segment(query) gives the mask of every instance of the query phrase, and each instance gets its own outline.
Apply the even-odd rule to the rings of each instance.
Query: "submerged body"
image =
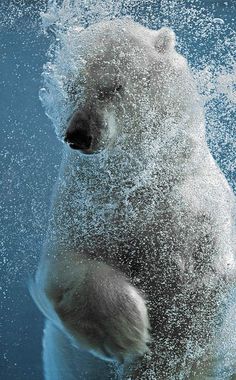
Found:
[[[217,338],[228,328],[221,315],[222,306],[235,278],[235,200],[231,190],[208,150],[204,134],[204,117],[198,95],[186,62],[174,49],[174,33],[166,28],[156,31],[148,30],[128,20],[118,20],[96,25],[72,37],[80,38],[83,66],[80,70],[80,84],[77,75],[68,76],[68,98],[74,106],[66,126],[58,127],[58,133],[73,149],[66,147],[57,184],[55,188],[47,240],[31,293],[48,320],[45,328],[44,341],[45,376],[47,380],[94,379],[203,379],[217,378],[217,366],[224,367],[229,360],[226,353],[222,356],[217,347]],[[75,96],[78,87],[84,88],[79,99]],[[235,365],[232,358],[227,370]]]

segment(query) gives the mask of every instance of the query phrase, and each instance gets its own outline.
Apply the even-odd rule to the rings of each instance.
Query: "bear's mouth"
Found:
[[[90,147],[86,146],[81,146],[81,144],[71,143],[68,144],[71,149],[75,150],[79,150],[81,153],[86,154],[90,154],[90,155],[95,153]]]

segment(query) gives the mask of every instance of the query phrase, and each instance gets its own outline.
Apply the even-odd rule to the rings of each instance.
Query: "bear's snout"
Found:
[[[69,143],[69,145],[72,149],[85,150],[90,149],[92,141],[92,137],[88,134],[87,130],[80,128],[76,128],[71,131],[72,130],[68,130],[66,134],[65,141]]]
[[[64,141],[67,142],[72,149],[77,149],[83,151],[84,153],[88,153],[91,148],[92,142],[92,137],[90,131],[89,125],[89,121],[87,117],[84,113],[77,113],[71,120],[66,132]]]

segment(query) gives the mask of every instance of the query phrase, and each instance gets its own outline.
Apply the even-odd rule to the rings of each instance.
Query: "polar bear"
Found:
[[[47,319],[43,338],[45,378],[49,380],[92,379],[213,379],[219,366],[223,368],[226,360],[217,353],[217,339],[227,328],[223,320],[222,306],[228,291],[235,281],[235,201],[232,191],[210,153],[205,138],[205,125],[203,108],[186,59],[175,50],[175,32],[165,27],[156,31],[148,29],[126,18],[95,24],[82,31],[69,29],[71,48],[62,45],[55,60],[55,67],[60,64],[60,57],[65,55],[70,65],[64,65],[63,86],[66,107],[56,104],[60,115],[55,122],[57,133],[66,145],[57,184],[54,190],[49,226],[43,254],[34,280],[30,286],[31,295]]]

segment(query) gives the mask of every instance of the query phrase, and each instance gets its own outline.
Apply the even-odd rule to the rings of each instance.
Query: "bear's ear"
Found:
[[[156,50],[160,53],[164,53],[174,49],[176,40],[175,37],[175,33],[170,28],[164,27],[162,28],[156,32],[154,44]]]

